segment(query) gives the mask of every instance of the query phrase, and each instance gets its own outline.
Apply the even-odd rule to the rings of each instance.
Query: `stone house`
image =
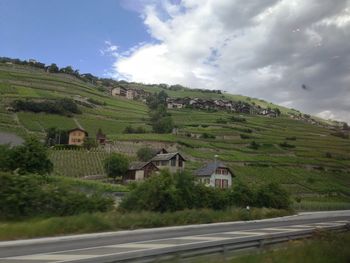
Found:
[[[88,137],[88,133],[84,130],[80,128],[76,128],[68,131],[69,139],[68,144],[71,145],[81,145],[83,144],[85,139]]]
[[[185,168],[185,164],[186,160],[177,152],[173,152],[175,153],[170,153],[158,154],[150,160],[158,169],[167,169],[172,173],[178,172],[179,171],[183,171]]]
[[[115,87],[111,88],[111,95],[114,96],[123,96],[125,97],[127,93],[127,90],[125,88],[121,87]]]
[[[126,183],[136,181],[140,181],[144,180],[148,178],[159,171],[159,169],[150,161],[148,162],[133,162],[131,163],[127,172],[125,176],[123,176],[123,182]]]

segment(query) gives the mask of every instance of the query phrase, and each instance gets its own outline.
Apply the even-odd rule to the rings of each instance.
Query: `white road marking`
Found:
[[[178,237],[161,239],[142,241],[131,243],[118,244],[92,247],[77,249],[53,252],[51,253],[45,253],[14,257],[0,258],[0,260],[55,260],[54,263],[61,263],[75,260],[79,260],[89,258],[94,258],[104,256],[110,256],[128,253],[136,251],[145,251],[152,249],[171,247],[181,245],[196,244],[205,243],[218,240],[235,239],[252,236],[268,235],[273,233],[258,232],[262,230],[274,230],[282,232],[287,232],[298,231],[303,229],[324,228],[343,225],[350,221],[333,221],[335,222],[319,223],[304,225],[293,225],[281,227],[274,227],[268,228],[247,230],[241,231],[221,232],[216,234],[227,234],[240,235],[235,237],[223,237],[215,236],[215,234],[207,234],[191,236]],[[129,248],[131,250],[112,253],[108,253],[101,255],[87,255],[83,254],[79,255],[73,254],[61,254],[64,253],[93,249],[97,249],[99,248]],[[175,239],[194,240],[194,242],[182,244],[167,244],[166,241],[170,239],[177,240]],[[149,243],[154,241],[165,242],[163,243]],[[214,236],[207,236],[212,235]]]
[[[55,260],[59,261],[66,260],[76,260],[85,259],[97,256],[99,255],[74,255],[68,254],[70,255],[56,254],[36,254],[34,255],[30,255],[14,257],[7,258],[5,259],[18,260]]]
[[[152,249],[169,247],[177,245],[175,244],[157,244],[151,243],[153,244],[145,243],[127,243],[127,244],[109,245],[104,247],[113,248],[136,248],[134,249],[141,248],[150,248]]]
[[[190,240],[202,240],[206,241],[204,240],[213,241],[222,240],[231,239],[231,237],[224,237],[202,236],[187,236],[185,237],[181,237],[181,239]],[[224,234],[226,234],[225,232]]]
[[[226,232],[224,233],[231,234],[236,234],[244,236],[248,236],[251,235],[249,236],[264,235],[268,233],[264,232],[260,232],[244,231],[235,231],[231,232]]]

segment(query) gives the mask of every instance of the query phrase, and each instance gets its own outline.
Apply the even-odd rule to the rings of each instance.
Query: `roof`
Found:
[[[177,152],[172,153],[158,154],[156,156],[151,159],[151,161],[164,161],[172,159],[174,156],[178,155],[184,160],[185,160],[182,155],[181,155]]]
[[[209,176],[213,174],[217,168],[225,168],[229,170],[232,175],[233,175],[233,172],[227,166],[220,162],[213,162],[209,163],[205,166],[195,171],[194,174],[197,176]]]
[[[132,162],[129,167],[129,170],[141,170],[147,165],[151,163],[153,165],[150,161],[148,162]]]
[[[88,132],[81,128],[75,128],[67,131],[69,132],[67,133],[70,133],[74,131],[81,131],[85,133],[87,136],[88,134]]]

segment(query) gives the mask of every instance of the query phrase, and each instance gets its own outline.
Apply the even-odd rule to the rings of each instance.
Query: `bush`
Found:
[[[17,170],[17,172],[22,174],[27,173],[32,173],[45,174],[50,173],[53,169],[53,163],[49,160],[47,150],[41,142],[34,138],[28,137],[23,144],[10,149],[11,148],[1,147],[0,150],[0,170],[7,171],[12,171]]]
[[[15,219],[27,217],[50,216],[59,216],[72,215],[87,212],[106,211],[112,208],[113,202],[111,199],[103,197],[102,195],[97,193],[90,196],[80,192],[66,184],[61,184],[57,182],[52,182],[48,179],[41,176],[31,174],[21,175],[16,175],[8,173],[0,173],[0,219]]]
[[[251,189],[245,184],[241,182],[239,182],[235,185],[234,185],[228,194],[228,196],[230,203],[240,207],[246,207],[247,205],[252,206],[256,204],[255,192]]]
[[[244,134],[240,134],[240,138],[243,139],[249,139],[252,138],[248,135]]]
[[[127,126],[126,126],[123,132],[123,133],[128,134],[140,134],[147,133],[147,132],[144,127],[139,126],[136,128],[135,128],[130,125],[129,125]]]
[[[78,108],[77,104],[72,100],[67,98],[52,101],[48,100],[43,101],[23,100],[16,100],[12,103],[12,107],[13,107],[15,111],[29,111],[37,113],[42,112],[61,115],[70,116],[73,114],[81,114],[81,112]]]
[[[104,160],[104,168],[108,176],[114,179],[115,182],[116,178],[116,177],[120,177],[126,174],[127,171],[129,166],[129,161],[125,156],[120,154],[115,153],[110,156]]]
[[[217,136],[207,133],[202,133],[201,138],[206,139],[215,139],[216,137]]]
[[[284,148],[294,148],[297,146],[288,143],[286,142],[282,142],[284,143],[280,143],[279,145]]]
[[[224,118],[220,118],[216,120],[216,123],[223,124],[227,124],[227,120],[223,119]]]
[[[233,122],[246,122],[246,119],[242,117],[239,117],[234,116],[230,117],[230,120]]]
[[[295,141],[297,138],[294,136],[290,137],[286,137],[286,140],[290,140]]]
[[[282,209],[287,209],[291,206],[291,201],[289,193],[280,187],[278,184],[274,183],[270,183],[258,189],[256,196],[257,196],[256,203],[258,206],[263,207]]]
[[[148,147],[144,147],[140,148],[137,152],[137,156],[140,161],[148,161],[153,157],[155,156],[155,150],[152,149]]]
[[[260,144],[256,143],[258,142],[252,141],[248,147],[252,149],[257,150],[259,147],[260,149]]]

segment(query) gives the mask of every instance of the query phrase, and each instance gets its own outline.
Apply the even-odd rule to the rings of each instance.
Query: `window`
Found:
[[[171,159],[171,166],[176,166],[176,158],[172,158],[174,159]]]
[[[215,187],[220,188],[221,188],[221,179],[215,179]]]
[[[228,180],[227,179],[223,179],[222,182],[222,188],[228,188]]]
[[[183,161],[180,157],[179,160],[179,167],[183,167]]]
[[[160,164],[159,160],[158,162],[157,160],[155,163],[156,166],[159,166]]]
[[[167,161],[161,161],[161,166],[167,166],[169,162]]]

